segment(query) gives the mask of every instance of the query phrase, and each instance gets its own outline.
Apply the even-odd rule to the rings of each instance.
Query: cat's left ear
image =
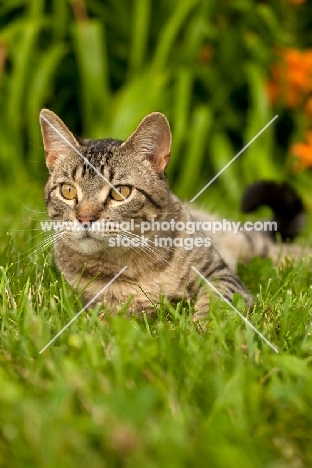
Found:
[[[171,143],[172,138],[169,123],[166,117],[161,112],[153,112],[144,118],[133,133],[133,134],[120,146],[140,154],[150,161],[152,165],[158,174],[163,173],[169,162]]]

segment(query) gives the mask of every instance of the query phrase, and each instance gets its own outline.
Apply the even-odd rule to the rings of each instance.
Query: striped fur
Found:
[[[79,232],[62,231],[56,240],[54,249],[56,263],[71,286],[83,290],[83,299],[86,304],[127,264],[127,270],[100,295],[97,301],[108,305],[110,313],[115,313],[121,305],[128,302],[130,297],[129,313],[139,314],[144,310],[151,314],[161,294],[170,299],[178,300],[183,297],[194,302],[199,316],[205,315],[209,307],[209,294],[192,267],[193,265],[231,301],[235,292],[241,294],[248,304],[252,298],[235,274],[237,261],[248,261],[255,256],[270,256],[277,259],[281,251],[270,237],[257,232],[219,232],[215,235],[209,234],[213,245],[197,247],[187,251],[183,246],[185,239],[192,237],[187,232],[175,230],[157,231],[157,237],[175,240],[176,246],[167,248],[155,246],[155,232],[149,231],[144,234],[149,244],[143,247],[109,247],[109,239],[122,235],[129,239],[138,239],[141,233],[138,227],[133,231],[95,232],[89,229]],[[154,220],[160,222],[174,220],[183,222],[213,220],[217,219],[182,202],[170,191],[165,172],[170,157],[171,134],[167,119],[161,113],[152,113],[145,118],[126,142],[115,140],[86,140],[75,138],[59,117],[49,110],[42,110],[40,120],[46,156],[46,162],[50,174],[45,189],[45,200],[50,220],[77,222],[82,219],[124,221],[134,219],[137,226],[142,222]],[[110,182],[114,186],[125,185],[131,187],[131,193],[125,200],[117,201],[112,198]],[[78,191],[75,200],[64,199],[61,190],[62,184],[70,184]],[[193,237],[206,238],[208,233],[201,230],[194,233]],[[81,154],[88,160],[89,164],[81,158]]]

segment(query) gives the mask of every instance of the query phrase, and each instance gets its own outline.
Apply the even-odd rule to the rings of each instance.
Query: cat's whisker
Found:
[[[45,232],[40,229],[40,232],[31,237],[27,242],[26,240],[26,244],[30,242],[34,239],[42,234],[45,234]],[[55,234],[50,234],[50,236],[53,235]]]
[[[174,212],[170,212],[164,211],[166,212],[157,211],[157,215],[161,214],[164,215],[177,215],[177,217],[179,216],[180,212],[180,210],[178,210]]]
[[[140,240],[141,240],[141,235],[134,233],[131,231],[129,231],[121,229],[121,231],[128,235],[124,237],[130,236],[128,237],[131,238],[136,238]],[[152,251],[154,253],[155,251],[155,255],[157,252],[155,242],[154,242],[150,239],[146,239],[146,240],[149,245],[148,249]],[[152,248],[150,244],[154,245],[155,247],[155,249]],[[138,245],[137,247],[139,248],[142,247],[142,251],[143,249],[143,247],[142,246]],[[170,250],[170,249],[168,246],[167,248]],[[144,245],[144,249],[146,248]]]
[[[45,240],[39,243],[35,248],[31,249],[25,253],[25,256],[32,258],[38,257],[42,252],[56,241],[54,238],[52,239]]]
[[[10,232],[22,232],[37,231],[41,231],[42,233],[45,232],[41,230],[43,229],[37,228],[30,228],[28,229],[11,229]]]
[[[38,145],[35,145],[34,143],[27,141],[25,141],[27,144],[32,146],[43,150],[44,152],[44,148]]]
[[[34,210],[28,207],[21,202],[19,203],[27,210],[34,213],[40,213],[45,214],[46,212],[47,211],[42,211]]]
[[[170,251],[171,253],[175,253],[176,255],[180,256],[180,258],[184,259],[186,255],[180,254],[179,253],[175,248],[167,246],[160,246],[150,239],[147,239],[147,243],[152,245],[160,249],[166,249]],[[122,231],[127,233],[140,239],[142,237],[138,234],[136,234],[130,231]],[[157,249],[157,252],[161,251]],[[151,246],[150,248],[152,248]]]
[[[55,242],[55,241],[59,240],[55,238],[55,235],[53,234],[39,242],[37,245],[20,254],[19,259],[17,262],[13,262],[12,265],[17,265],[20,261],[24,261],[25,257],[33,259],[35,261],[38,256],[47,248]]]
[[[147,250],[153,254],[155,256],[164,261],[169,265],[178,271],[179,271],[179,267],[178,269],[174,264],[169,261],[164,259],[163,255],[161,255],[160,250],[157,249],[155,244],[156,243],[149,239],[147,241],[148,244],[154,244],[155,248],[151,247],[151,245],[148,248],[139,246],[141,245],[134,247],[146,253],[147,253]],[[158,247],[161,249],[166,249],[173,253],[179,257],[184,260],[186,257],[186,253],[185,255],[181,254],[175,249],[168,247]],[[122,230],[124,232],[129,235],[129,238],[137,238],[141,239],[141,236],[130,231],[126,231]],[[147,254],[152,260],[154,260],[152,256]],[[135,246],[130,246],[133,247]]]
[[[31,217],[30,219],[30,217],[26,218],[32,221],[35,221],[41,223],[51,223],[51,220],[46,218],[44,219],[40,219]],[[51,226],[51,231],[52,229],[52,224]]]
[[[133,251],[141,257],[146,261],[146,256],[150,258],[153,263],[155,260],[155,256],[159,258],[160,260],[164,260],[164,258],[158,253],[156,249],[154,249],[151,247],[145,247],[129,245],[127,248]],[[141,237],[129,231],[127,231],[121,230],[127,235],[123,236],[130,239],[134,237]],[[166,262],[175,268],[176,267],[166,260]],[[150,255],[153,254],[154,256]],[[111,258],[114,259],[114,257]]]
[[[58,242],[58,240],[53,240],[49,242],[48,242],[45,244],[40,246],[40,248],[29,254],[28,255],[29,258],[34,262],[36,262],[38,258],[44,251],[50,247],[52,247],[51,248],[47,255],[49,254],[53,247],[54,244],[55,246]]]
[[[40,254],[46,247],[50,245],[60,237],[61,237],[62,233],[54,233],[49,236],[41,241],[35,246],[29,249],[21,255],[23,256],[21,257],[28,256],[35,256]]]
[[[143,253],[141,252],[144,252],[151,260],[155,260],[154,259],[148,252],[150,252],[160,259],[164,259],[161,256],[157,251],[150,247],[144,247],[144,249],[140,246],[136,246],[130,245],[129,248],[137,253],[144,259],[145,259]],[[141,237],[136,235],[135,234],[128,231],[122,231],[128,234],[124,237],[130,239],[136,237]]]

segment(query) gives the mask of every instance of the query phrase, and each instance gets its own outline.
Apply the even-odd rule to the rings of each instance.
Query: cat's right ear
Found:
[[[66,156],[69,152],[69,148],[78,148],[79,144],[74,136],[60,118],[53,112],[47,109],[42,109],[40,113],[40,122],[45,152],[46,152],[46,164],[50,172],[53,171],[56,160]]]

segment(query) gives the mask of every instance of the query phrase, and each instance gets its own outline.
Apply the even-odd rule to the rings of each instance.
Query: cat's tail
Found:
[[[244,213],[252,212],[261,206],[267,206],[273,210],[273,219],[277,224],[277,231],[270,233],[276,240],[276,232],[280,235],[283,241],[294,239],[298,234],[300,234],[306,223],[306,211],[303,203],[300,197],[290,185],[286,183],[278,183],[273,181],[263,180],[255,183],[247,187],[243,196],[242,201],[241,208]]]

